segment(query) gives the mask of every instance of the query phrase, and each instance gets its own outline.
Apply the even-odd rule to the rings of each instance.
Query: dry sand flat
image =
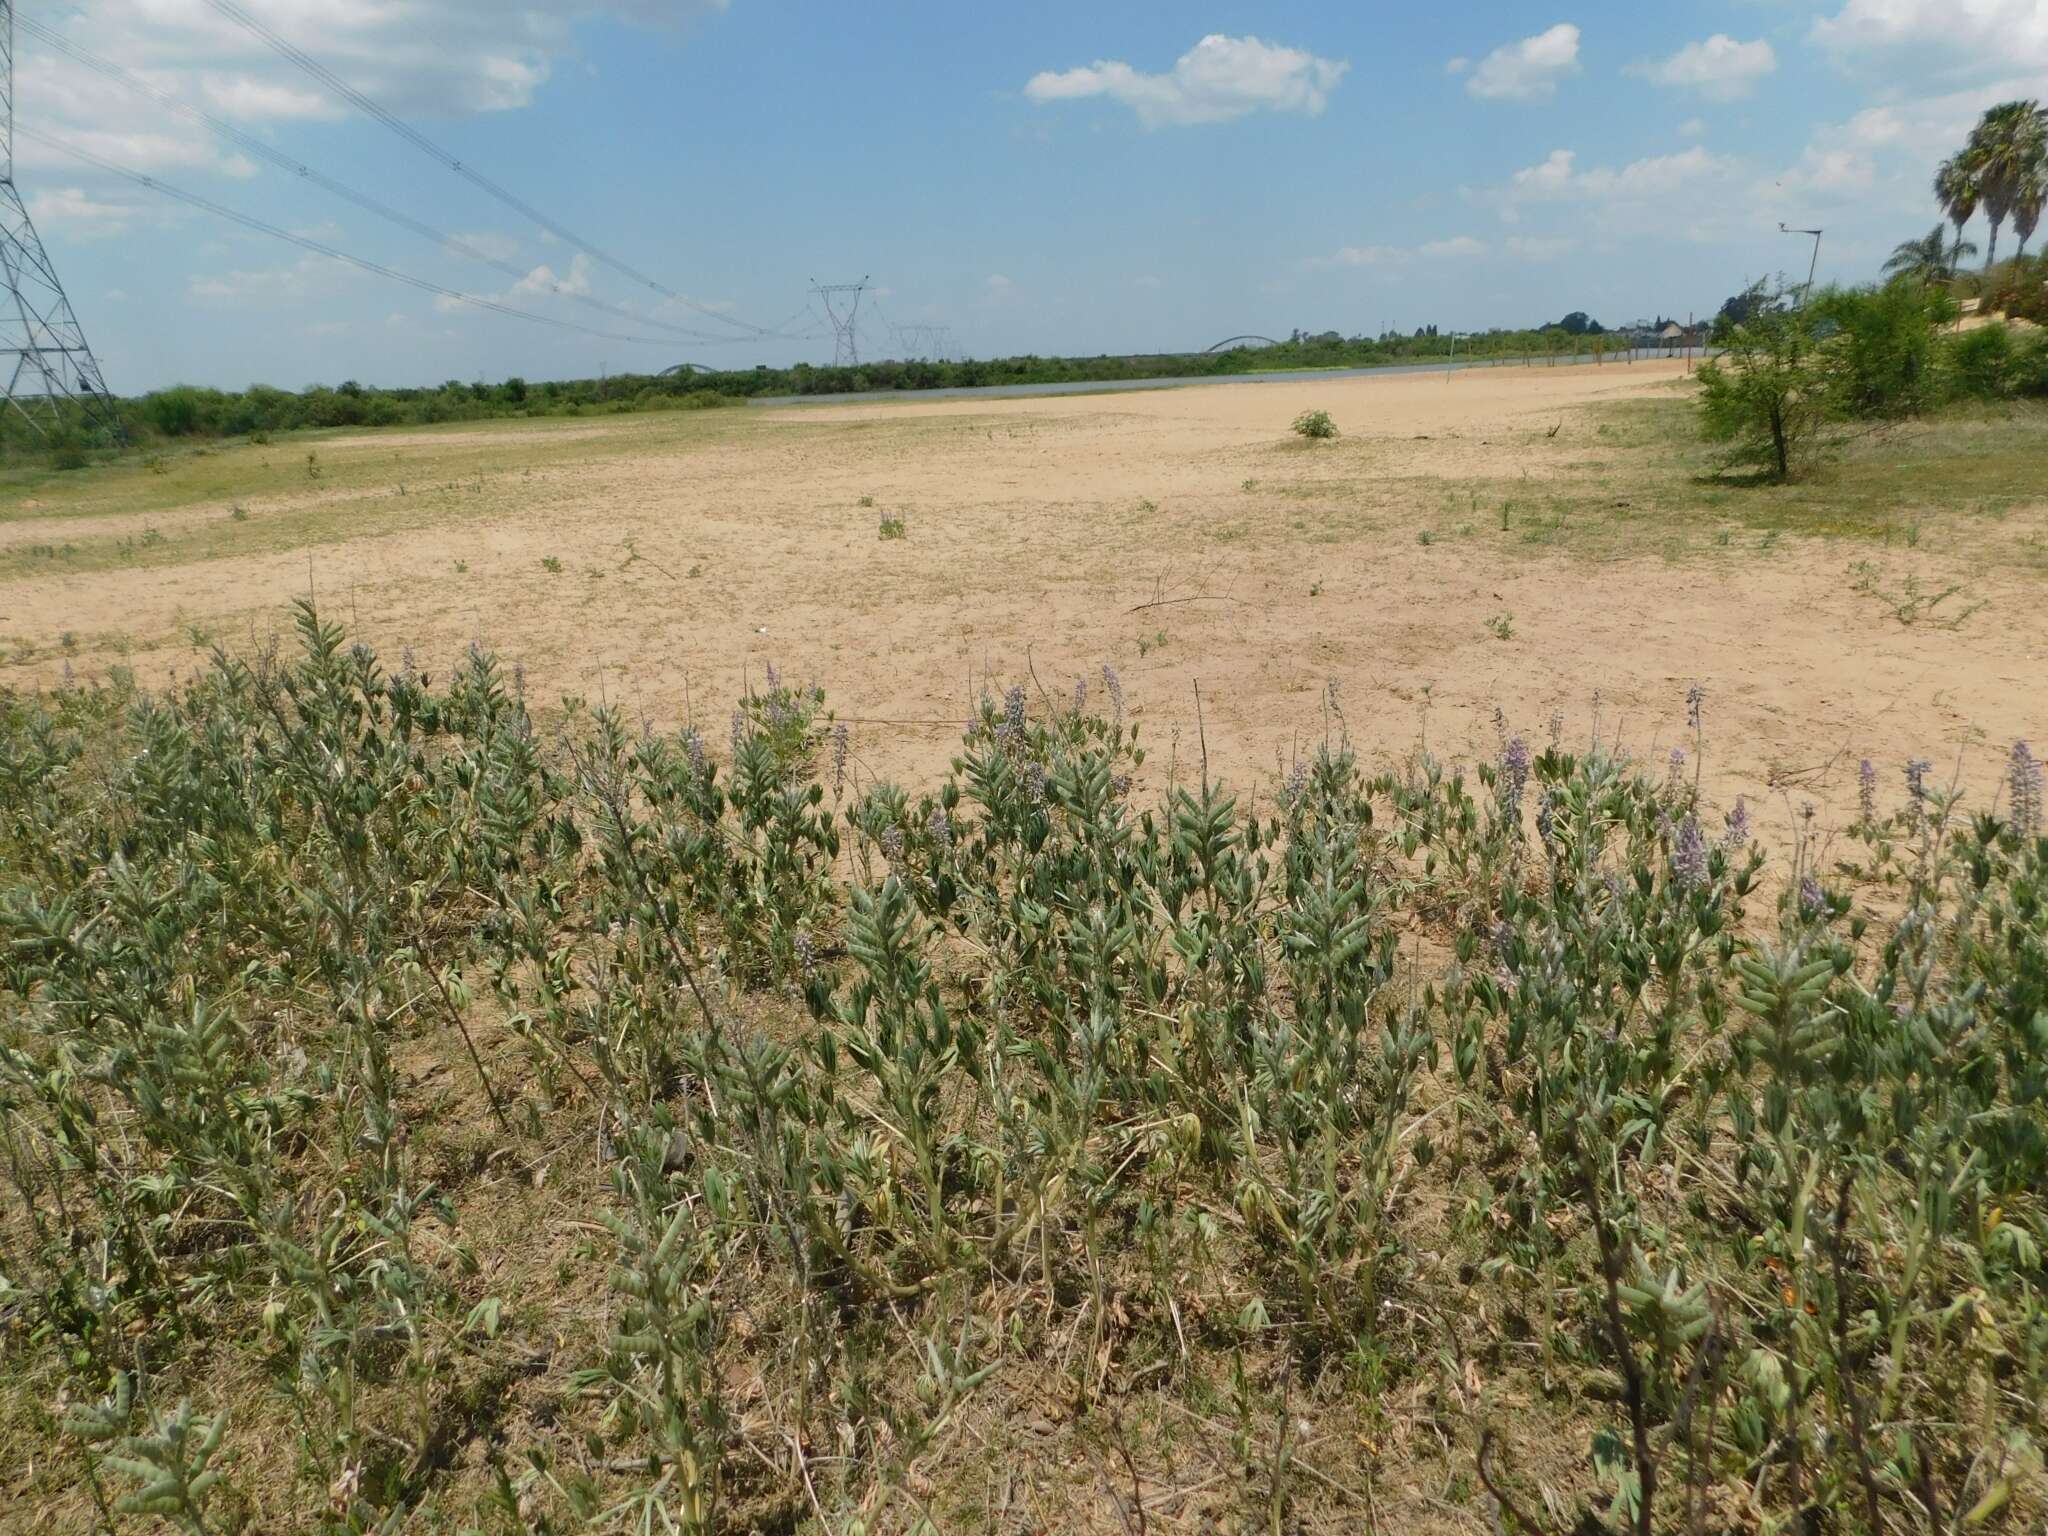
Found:
[[[1034,675],[1055,698],[1114,663],[1160,764],[1195,753],[1195,685],[1200,684],[1212,768],[1253,786],[1324,729],[1323,687],[1335,678],[1350,731],[1371,753],[1490,750],[1494,706],[1534,738],[1555,709],[1582,738],[1598,698],[1604,725],[1642,750],[1665,750],[1683,731],[1683,692],[1696,679],[1708,689],[1709,785],[1724,803],[1743,792],[1786,821],[1796,799],[1852,807],[1856,759],[1968,758],[1982,783],[2011,738],[2043,730],[2039,572],[2007,570],[1972,581],[1986,612],[1957,630],[1890,623],[1844,577],[1856,549],[1790,538],[1761,560],[1535,551],[1495,530],[1500,497],[1461,507],[1466,486],[1580,486],[1573,520],[1625,514],[1630,455],[1601,436],[1602,404],[1669,397],[1684,384],[1679,364],[1640,364],[1231,385],[1024,400],[919,401],[621,418],[550,432],[545,425],[329,438],[318,445],[337,482],[264,493],[250,529],[296,515],[361,517],[362,534],[151,565],[14,574],[0,586],[0,657],[26,639],[35,658],[0,670],[0,683],[55,676],[63,631],[83,638],[72,664],[87,674],[109,665],[117,635],[146,679],[198,663],[191,627],[234,644],[275,631],[310,578],[327,607],[395,659],[403,645],[436,670],[476,638],[521,664],[530,696],[603,695],[662,725],[723,709],[765,662],[825,683],[869,771],[913,779],[943,768],[974,690]],[[404,480],[417,453],[475,455],[477,486],[395,499],[376,477]],[[7,546],[63,539],[120,514],[101,506],[75,517],[20,511],[3,527]],[[1287,423],[1308,407],[1330,409],[1344,435],[1331,445],[1295,441]],[[211,503],[136,518],[166,533],[225,510]],[[881,511],[906,519],[906,540],[877,540]],[[522,453],[568,442],[577,456],[522,464]],[[1584,491],[1592,461],[1604,464],[1614,491]],[[1486,626],[1512,614],[1507,641]]]

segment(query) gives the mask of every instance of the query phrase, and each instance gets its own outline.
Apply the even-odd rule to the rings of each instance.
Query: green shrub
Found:
[[[47,443],[53,466],[60,471],[75,471],[85,468],[88,461],[82,436],[76,428],[67,424],[52,432]]]
[[[2014,394],[2035,398],[2048,397],[2048,330],[2037,329],[2023,334],[2015,341],[2008,377]]]
[[[1944,362],[1951,392],[1960,398],[1993,399],[2006,397],[2012,390],[2015,358],[2012,334],[2008,326],[1993,323],[1946,338]]]
[[[2048,324],[2048,258],[2036,257],[2031,259],[2014,261],[2002,274],[1997,287],[1986,299],[1985,310],[2002,313],[2009,318],[2023,319],[2038,324]]]
[[[1849,418],[1894,417],[1917,414],[1938,403],[1940,383],[1937,366],[1939,328],[1955,319],[1956,307],[1944,288],[1904,275],[1879,287],[1829,291],[1816,297],[1811,308],[1818,321],[1839,328],[1825,345],[1835,409]]]
[[[215,430],[221,398],[217,392],[181,385],[152,393],[143,399],[142,408],[145,419],[156,432],[167,437],[184,437]]]
[[[1700,367],[1702,426],[1709,439],[1731,444],[1730,463],[1756,467],[1777,480],[1786,480],[1805,467],[1830,413],[1829,374],[1811,312],[1788,307],[1781,296],[1755,310],[1747,321],[1728,327],[1721,341],[1724,354]]]
[[[1323,410],[1306,410],[1293,421],[1293,431],[1305,439],[1314,440],[1328,440],[1338,436],[1338,430],[1330,414]]]
[[[981,1428],[1047,1406],[1041,1455],[1076,1461],[1110,1437],[1131,1479],[1221,1484],[1231,1530],[1367,1529],[1371,1495],[1347,1492],[1355,1438],[1416,1486],[1459,1487],[1461,1528],[1517,1531],[2023,1534],[2039,1528],[2048,1374],[2048,866],[2041,764],[2018,743],[1982,812],[1908,763],[1903,804],[1887,814],[1867,762],[1856,824],[1797,844],[1769,886],[1744,806],[1710,812],[1684,754],[1652,771],[1611,746],[1509,737],[1468,770],[1422,753],[1376,776],[1361,768],[1331,686],[1325,738],[1256,801],[1188,771],[1153,779],[1120,683],[980,697],[944,771],[922,791],[869,781],[815,687],[750,686],[717,744],[570,701],[543,724],[480,646],[440,680],[383,664],[302,602],[297,651],[215,659],[162,695],[113,684],[0,697],[0,1108],[7,1364],[0,1391],[28,1495],[114,1529],[375,1531],[481,1496],[493,1531],[799,1529],[816,1509],[875,1512],[866,1530],[982,1528]],[[1204,1425],[1165,1449],[1123,1447],[1123,1414]],[[1707,737],[1693,692],[1686,746]]]

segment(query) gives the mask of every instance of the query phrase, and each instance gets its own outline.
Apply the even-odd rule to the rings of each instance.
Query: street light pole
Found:
[[[1792,228],[1780,221],[1779,228],[1781,233],[1810,236],[1815,240],[1809,274],[1809,280],[1802,293],[1802,307],[1810,298],[1811,290],[1817,274],[1818,254],[1824,230]]]

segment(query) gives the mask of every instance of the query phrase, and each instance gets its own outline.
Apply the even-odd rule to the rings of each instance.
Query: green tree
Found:
[[[2013,204],[2012,216],[2017,242],[2017,256],[2024,261],[2028,241],[2038,227],[2044,204],[2048,199],[2048,148],[2024,173]]]
[[[1718,337],[1723,355],[1700,368],[1702,424],[1708,438],[1731,444],[1731,463],[1753,465],[1778,481],[1788,480],[1805,465],[1829,414],[1828,371],[1815,334],[1817,311],[1787,305],[1783,292],[1764,294],[1751,290],[1760,301],[1745,321],[1723,327]]]
[[[1956,244],[1959,252],[1964,243],[1963,230],[1976,211],[1980,200],[1979,179],[1969,157],[1966,153],[1951,156],[1943,161],[1937,171],[1933,183],[1933,190],[1938,203],[1956,229]]]
[[[2034,179],[2040,177],[2043,158],[2048,155],[2048,118],[2037,100],[2015,100],[1989,108],[1971,134],[1963,155],[1978,184],[1981,203],[1991,229],[1986,268],[1995,264],[1999,230],[2025,196]]]
[[[1770,301],[1768,282],[1759,280],[1743,291],[1727,299],[1717,313],[1713,326],[1712,336],[1717,342],[1723,339],[1732,328],[1746,323]]]
[[[1951,279],[1965,254],[1974,256],[1978,249],[1974,243],[1963,240],[1959,234],[1953,246],[1949,244],[1943,224],[1936,223],[1926,236],[1900,243],[1882,269],[1889,275],[1914,277],[1925,284]]]

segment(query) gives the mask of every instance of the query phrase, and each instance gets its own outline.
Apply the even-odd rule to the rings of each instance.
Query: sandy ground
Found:
[[[1256,790],[1326,729],[1325,684],[1335,679],[1347,727],[1373,761],[1414,748],[1490,752],[1494,710],[1539,741],[1554,710],[1581,741],[1593,723],[1660,757],[1683,734],[1686,687],[1705,686],[1709,788],[1723,804],[1744,793],[1782,828],[1809,798],[1837,823],[1854,804],[1856,760],[1925,756],[1988,784],[2011,739],[2044,733],[2043,642],[2038,575],[1991,574],[1980,587],[1992,613],[1958,631],[1878,622],[1847,586],[1841,549],[1791,541],[1763,562],[1536,553],[1482,540],[1419,542],[1471,478],[1540,486],[1595,450],[1590,405],[1672,392],[1678,364],[1208,386],[1137,394],[718,412],[711,426],[678,417],[625,417],[572,429],[581,457],[541,465],[424,522],[302,549],[0,581],[0,653],[27,639],[37,659],[0,671],[0,685],[54,678],[58,634],[135,636],[128,663],[148,679],[197,665],[193,623],[233,645],[276,631],[310,579],[325,605],[396,661],[403,646],[436,671],[477,638],[519,664],[529,696],[600,695],[664,725],[691,714],[716,729],[738,688],[768,665],[825,683],[868,771],[912,780],[942,770],[974,693],[1022,679],[1060,699],[1113,663],[1162,768],[1195,760],[1198,684],[1212,769]],[[401,479],[406,451],[470,443],[515,462],[521,425],[500,429],[327,439],[322,456],[380,455]],[[118,513],[47,521],[30,508],[0,529],[8,546],[74,537]],[[1301,444],[1286,427],[1310,406],[1330,409],[1344,434],[1336,444]],[[214,506],[152,513],[167,533]],[[877,539],[882,512],[905,519],[907,539]],[[111,659],[88,645],[74,661],[88,675]],[[1513,615],[1507,641],[1486,624]]]

